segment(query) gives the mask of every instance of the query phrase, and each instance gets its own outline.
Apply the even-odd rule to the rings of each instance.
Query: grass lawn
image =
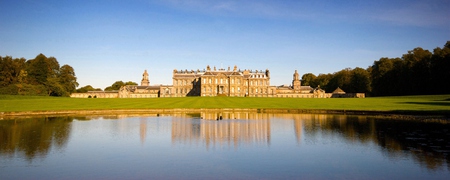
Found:
[[[194,97],[172,98],[127,99],[111,99],[89,98],[81,99],[77,98],[59,97],[21,96],[0,95],[0,112],[46,111],[81,110],[107,110],[130,109],[161,109],[184,108],[191,108],[195,109],[202,108],[242,108],[265,109],[294,109],[317,110],[344,110],[367,111],[405,111],[428,112],[440,114],[449,114],[450,110],[450,95],[401,96],[391,97],[350,98],[331,98],[327,99],[313,98],[255,98],[233,97]]]

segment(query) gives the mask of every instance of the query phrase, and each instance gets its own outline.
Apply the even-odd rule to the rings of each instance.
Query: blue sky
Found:
[[[388,0],[368,1],[364,0],[342,1],[327,0],[323,1],[293,1],[247,0],[243,1],[229,0],[220,1],[210,0],[131,0],[123,1],[115,0],[79,1],[43,0],[24,0],[10,1],[0,0],[0,55],[31,59],[40,53],[57,58],[61,65],[69,63],[75,70],[80,86],[90,85],[102,89],[118,80],[140,82],[144,69],[148,70],[151,84],[172,84],[172,69],[205,69],[207,65],[226,68],[236,65],[241,69],[271,70],[271,85],[290,84],[295,69],[302,75],[306,73],[332,73],[348,67],[352,68],[359,67],[366,68],[382,57],[398,57],[417,46],[430,50],[442,46],[450,39],[450,0]]]

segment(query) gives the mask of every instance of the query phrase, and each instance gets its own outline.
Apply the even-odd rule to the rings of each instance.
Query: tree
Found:
[[[129,81],[124,84],[126,85],[139,85],[135,82]]]
[[[116,82],[112,84],[112,85],[105,88],[105,91],[110,91],[119,90],[122,86],[129,85],[139,85],[135,82],[129,81],[125,83],[122,81],[116,81]]]
[[[4,87],[9,85],[13,83],[14,81],[14,74],[13,61],[11,56],[1,57],[0,55],[0,86]]]
[[[27,69],[29,76],[29,81],[33,84],[45,84],[49,75],[50,74],[49,69],[47,62],[47,58],[45,55],[41,54],[37,55],[36,58],[28,61],[27,62]]]
[[[450,41],[447,41],[447,42],[442,49],[438,47],[434,49],[432,58],[431,59],[431,72],[432,72],[430,85],[430,90],[432,94],[449,94],[450,90],[447,88],[436,88],[436,86],[440,86],[443,83],[447,82],[449,77],[450,77]]]
[[[74,92],[78,86],[79,85],[76,80],[77,80],[76,76],[75,75],[74,69],[70,66],[66,64],[61,67],[59,71],[59,83],[61,84],[65,91],[66,91],[69,93]]]
[[[51,78],[47,78],[47,80],[45,84],[44,84],[47,90],[49,96],[68,96],[70,95],[59,82],[59,79],[54,77],[49,77]]]
[[[319,85],[322,89],[326,90],[328,86],[328,84],[333,75],[328,73],[329,74],[319,74],[315,80],[315,83],[318,87]],[[329,90],[328,92],[330,92]]]
[[[47,77],[50,77],[55,78],[59,76],[60,72],[60,67],[59,63],[56,58],[52,57],[50,57],[46,59],[47,66],[48,72],[47,70],[48,74]]]
[[[302,78],[302,85],[307,86],[315,87],[317,86],[316,82],[316,78],[318,78],[313,74],[311,73],[307,73],[303,75]]]
[[[402,79],[404,87],[404,93],[413,95],[416,94],[427,94],[428,89],[430,86],[429,84],[431,80],[431,60],[432,54],[430,51],[422,49],[423,48],[418,47],[407,53],[402,56],[404,63],[402,75]]]
[[[75,91],[78,93],[85,93],[89,91],[101,91],[101,89],[99,88],[94,88],[90,85],[86,85],[86,86],[80,88]]]
[[[331,92],[335,90],[335,89],[339,87],[345,91],[351,92],[352,91],[353,91],[350,86],[351,78],[351,68],[346,68],[344,69],[333,74],[333,75],[329,82],[325,88],[326,91]]]
[[[362,92],[366,93],[370,92],[371,83],[370,80],[370,73],[366,70],[362,68],[357,67],[351,71],[350,87],[348,91],[351,92],[356,92],[354,93]]]
[[[59,63],[55,57],[47,57],[43,54],[39,54],[33,59],[27,61],[25,58],[13,58],[9,56],[3,57],[0,56],[0,94],[10,94],[35,95],[66,96],[73,92],[78,85],[75,75],[74,69],[70,65],[65,65],[60,68]]]

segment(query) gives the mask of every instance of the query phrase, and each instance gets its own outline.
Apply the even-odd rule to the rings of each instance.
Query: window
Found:
[[[231,79],[231,84],[234,84],[234,79]]]
[[[238,86],[237,91],[240,92],[240,87],[239,88]]]
[[[223,83],[223,79],[220,79],[220,83],[222,84]]]
[[[210,80],[209,78],[209,84],[213,83],[212,82],[211,78]]]
[[[231,92],[234,93],[234,87],[232,87]]]
[[[216,85],[218,82],[218,80],[216,78],[215,81]]]

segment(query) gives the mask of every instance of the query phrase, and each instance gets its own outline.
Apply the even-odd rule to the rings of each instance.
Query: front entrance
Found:
[[[218,88],[217,93],[218,91],[218,95],[216,96],[226,96],[225,87],[224,86],[220,86],[219,84]]]

